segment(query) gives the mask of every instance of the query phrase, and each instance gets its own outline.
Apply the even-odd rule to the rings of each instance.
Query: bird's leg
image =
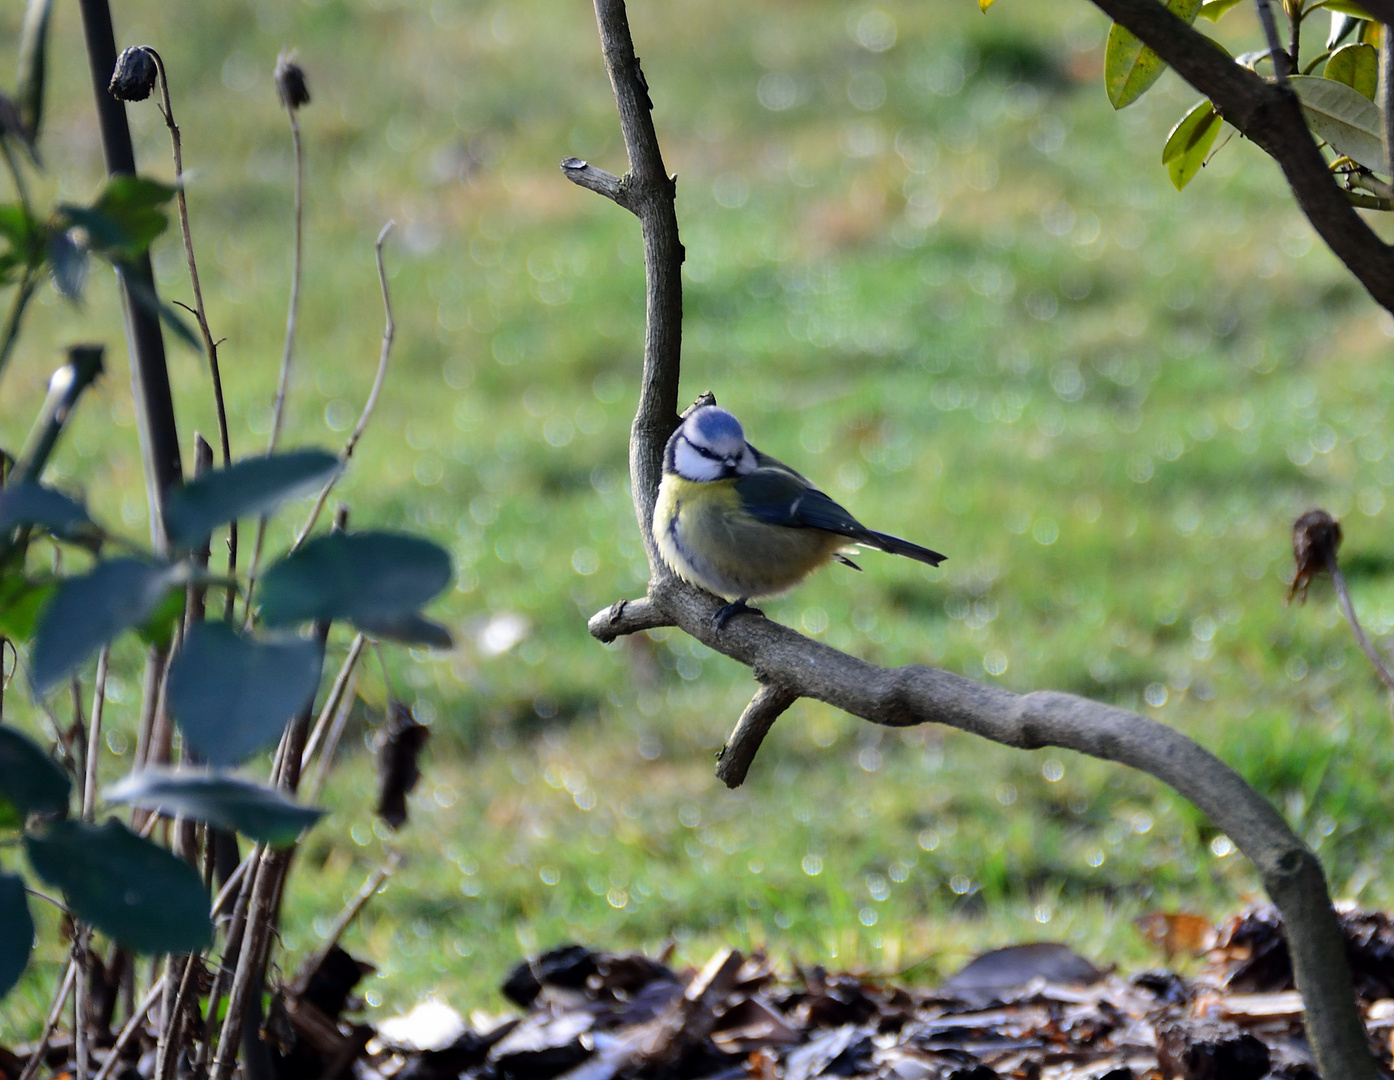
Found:
[[[730,619],[734,616],[743,612],[749,612],[763,617],[763,612],[749,606],[745,597],[741,597],[723,606],[713,615],[712,622],[714,631],[719,634]]]

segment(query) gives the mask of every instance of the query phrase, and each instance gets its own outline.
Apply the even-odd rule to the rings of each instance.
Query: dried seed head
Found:
[[[122,101],[143,101],[149,97],[155,85],[158,69],[152,52],[147,46],[139,45],[126,48],[118,56],[109,88],[110,94]]]
[[[1293,548],[1296,570],[1288,601],[1298,596],[1305,604],[1307,585],[1320,573],[1336,565],[1336,554],[1342,540],[1342,533],[1339,523],[1324,510],[1312,509],[1297,518],[1293,528]]]
[[[283,51],[278,57],[274,78],[278,93],[283,105],[289,110],[294,111],[309,103],[311,99],[304,71],[295,61],[294,53]]]

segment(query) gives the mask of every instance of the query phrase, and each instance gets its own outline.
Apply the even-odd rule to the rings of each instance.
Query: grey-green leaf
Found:
[[[67,809],[71,785],[68,775],[33,741],[13,727],[0,724],[0,797],[15,807],[21,818],[31,813],[61,813]]]
[[[395,617],[379,619],[359,617],[354,620],[356,626],[370,637],[410,645],[423,646],[440,650],[450,650],[454,644],[453,638],[448,628],[415,612]]]
[[[148,768],[128,775],[103,794],[107,801],[127,804],[160,812],[168,816],[178,815],[242,833],[252,839],[280,847],[291,843],[307,828],[315,824],[326,811],[293,802],[276,790],[239,777],[212,773]]]
[[[78,537],[91,534],[96,528],[82,505],[68,495],[33,482],[22,481],[0,489],[0,535],[22,526],[38,527],[61,537]]]
[[[32,153],[37,144],[42,119],[46,62],[46,47],[52,4],[51,0],[29,0],[21,32],[18,64],[16,101],[28,144]]]
[[[145,953],[193,952],[211,944],[210,898],[194,868],[148,840],[139,837],[113,818],[101,826],[69,820],[52,824],[42,831],[25,834],[25,846],[31,865],[42,880],[61,890],[72,913],[134,951]]]
[[[315,539],[268,570],[261,585],[262,619],[269,625],[283,625],[309,620],[392,620],[414,612],[438,594],[450,583],[452,572],[449,554],[437,545],[420,538],[397,533],[372,531],[357,533],[332,533]]]
[[[47,251],[51,275],[55,288],[66,298],[73,301],[80,300],[87,276],[88,256],[86,249],[77,243],[72,230],[59,230],[50,233],[47,244]]]
[[[34,926],[29,909],[23,880],[16,875],[0,873],[0,1000],[16,984],[28,964],[33,945]]]
[[[1376,172],[1388,173],[1382,138],[1380,110],[1374,103],[1352,87],[1331,79],[1311,76],[1291,76],[1290,81],[1301,101],[1310,126],[1317,135],[1329,143],[1339,153]]]
[[[220,766],[236,765],[278,738],[287,722],[311,703],[320,679],[322,655],[318,642],[295,639],[278,642],[261,642],[239,635],[221,622],[196,623],[170,668],[167,690],[169,706],[191,748],[204,760]]]
[[[82,664],[88,657],[124,631],[147,621],[178,577],[178,566],[135,558],[122,558],[98,563],[88,574],[64,580],[39,616],[30,661],[30,680],[36,694],[43,694]]]
[[[238,518],[268,514],[285,501],[319,490],[341,467],[338,457],[322,450],[307,450],[241,460],[225,469],[214,470],[171,492],[167,512],[167,527],[171,542],[182,548],[193,548],[203,541],[215,527]]]

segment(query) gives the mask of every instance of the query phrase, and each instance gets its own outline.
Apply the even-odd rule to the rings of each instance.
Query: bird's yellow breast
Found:
[[[844,537],[816,528],[795,528],[764,523],[743,510],[735,479],[696,483],[668,473],[661,482],[653,518],[653,537],[666,564],[684,580],[727,598],[770,596],[792,587],[825,562],[847,541]]]

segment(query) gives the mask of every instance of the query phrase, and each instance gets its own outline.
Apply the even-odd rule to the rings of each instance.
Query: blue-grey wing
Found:
[[[736,481],[735,488],[745,512],[764,523],[794,528],[814,528],[848,537],[849,542],[865,544],[890,553],[903,555],[936,566],[946,558],[942,554],[901,539],[866,528],[844,508],[793,471],[762,455],[770,464],[759,468]]]

